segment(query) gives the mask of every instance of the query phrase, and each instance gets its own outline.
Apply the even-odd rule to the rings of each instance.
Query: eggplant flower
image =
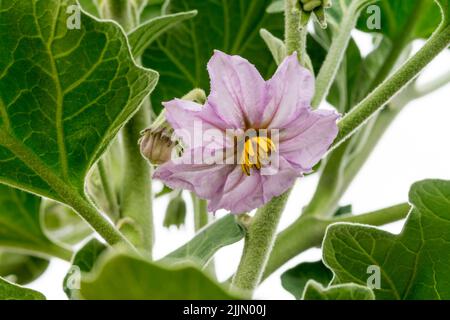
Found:
[[[282,194],[292,187],[297,178],[311,171],[324,155],[337,135],[338,130],[336,122],[339,116],[336,112],[323,110],[312,111],[310,104],[314,91],[314,79],[310,71],[300,65],[296,54],[287,57],[270,80],[265,81],[254,66],[240,56],[230,56],[217,50],[208,64],[208,70],[211,80],[211,92],[204,106],[190,101],[177,99],[164,103],[167,120],[175,130],[175,134],[182,139],[185,151],[183,155],[160,166],[156,171],[154,177],[174,189],[187,189],[197,194],[200,198],[208,200],[208,209],[212,212],[223,208],[235,214],[247,212],[262,206],[274,197]]]

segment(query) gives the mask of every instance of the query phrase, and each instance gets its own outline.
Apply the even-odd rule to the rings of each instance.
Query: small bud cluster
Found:
[[[312,13],[322,28],[326,28],[327,26],[326,18],[325,13],[325,9],[330,8],[331,6],[331,0],[299,0],[299,5],[301,9],[302,13],[301,22],[302,26],[306,26]]]

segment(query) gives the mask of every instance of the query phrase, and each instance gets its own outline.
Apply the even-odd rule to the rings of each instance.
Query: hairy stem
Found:
[[[290,55],[297,51],[299,62],[305,67],[307,59],[306,49],[307,27],[300,27],[301,11],[298,2],[295,0],[285,0],[285,42],[287,55]]]
[[[147,100],[143,105],[140,110],[127,124],[122,131],[122,136],[124,151],[124,167],[121,197],[121,218],[131,218],[139,229],[140,237],[140,243],[136,243],[138,248],[144,250],[146,255],[151,257],[153,244],[153,216],[152,203],[151,180],[151,168],[148,163],[141,155],[139,146],[137,142],[141,131],[148,127],[150,122],[150,106]]]
[[[267,204],[258,210],[251,222],[245,238],[245,244],[243,254],[237,271],[232,282],[232,287],[252,293],[256,287],[260,282],[273,246],[278,225],[282,213],[285,207],[290,191],[280,196],[274,198]]]
[[[356,223],[366,224],[376,226],[380,226],[406,218],[410,210],[410,205],[406,203],[360,215],[341,217],[333,219],[326,219],[310,216],[300,219],[279,234],[276,240],[274,247],[263,276],[264,279],[271,275],[271,274],[284,264],[302,252],[314,247],[320,246],[326,230],[329,225],[339,222]]]
[[[116,195],[113,187],[111,184],[111,177],[109,177],[107,168],[105,163],[105,159],[103,157],[98,163],[97,165],[98,167],[101,184],[112,215],[117,216],[119,213],[118,203]]]
[[[339,31],[332,43],[325,60],[320,70],[316,80],[316,92],[311,105],[316,109],[326,97],[336,77],[351,37],[351,32],[355,27],[361,11],[364,6],[377,0],[354,0],[351,4],[344,16],[342,21],[339,27]]]
[[[443,50],[447,48],[450,43],[450,26],[446,25],[433,34],[421,50],[411,58],[396,72],[378,87],[366,98],[349,112],[338,124],[340,130],[338,136],[335,141],[333,147],[335,148],[351,136],[375,114],[379,110],[385,105],[400,91],[411,81]]]
[[[130,218],[138,229],[139,243],[134,244],[144,252],[146,256],[152,257],[153,238],[154,234],[153,229],[152,195],[151,184],[151,169],[146,160],[142,157],[138,143],[141,131],[148,127],[150,123],[150,104],[147,99],[136,114],[126,125],[122,131],[122,136],[124,152],[124,164],[123,181],[121,193],[121,218]],[[139,22],[134,10],[131,2],[127,0],[104,0],[104,7],[102,11],[105,18],[110,18],[120,23],[126,32],[137,26]],[[136,239],[134,230],[129,236],[130,239]],[[140,58],[136,58],[137,63],[140,63]]]

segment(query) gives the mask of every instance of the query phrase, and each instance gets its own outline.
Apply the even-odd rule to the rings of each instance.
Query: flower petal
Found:
[[[247,124],[259,124],[266,101],[266,84],[256,68],[245,59],[238,56],[231,56],[216,50],[208,65],[208,70],[211,80],[211,93],[207,100],[216,113],[230,125],[230,128],[245,128]]]
[[[243,172],[240,166],[236,166],[234,170],[229,174],[225,184],[221,193],[216,195],[216,197],[212,198],[208,205],[208,209],[211,211],[215,211],[219,209],[225,209],[234,214],[238,214],[248,212],[263,205],[263,193],[261,181],[261,178],[258,172],[252,172],[252,175],[248,176]]]
[[[229,125],[223,121],[208,104],[203,106],[194,102],[179,99],[175,99],[164,103],[166,115],[166,119],[175,130],[175,134],[183,140],[186,147],[196,148],[202,146],[208,143],[208,141],[204,141],[207,137],[206,133],[221,137],[222,145],[225,145],[230,142],[224,132]]]
[[[278,162],[277,174],[272,175],[262,175],[263,195],[263,202],[266,203],[272,199],[273,197],[278,196],[284,193],[293,186],[296,180],[300,175],[298,171],[294,167],[289,164],[290,163],[281,156]]]
[[[263,126],[272,129],[280,129],[297,117],[302,110],[309,107],[314,94],[314,88],[315,84],[313,76],[310,71],[300,65],[296,53],[295,53],[285,59],[278,69],[275,74],[267,83],[267,88],[270,99],[264,111],[263,120]]]
[[[195,164],[193,160],[195,157],[202,156],[204,149],[199,148],[186,151],[182,158],[168,162],[157,168],[154,174],[154,178],[161,180],[169,187],[175,189],[186,189],[196,193],[200,198],[209,199],[221,193],[228,176],[233,170],[235,166],[231,165],[211,164]]]
[[[336,112],[327,110],[319,110],[313,111],[304,108],[300,115],[289,124],[280,133],[279,153],[292,165],[297,168],[302,172],[308,172],[324,155],[336,137],[338,132],[336,120],[340,117]]]

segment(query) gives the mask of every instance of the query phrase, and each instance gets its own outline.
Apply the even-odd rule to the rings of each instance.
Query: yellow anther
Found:
[[[270,138],[266,137],[257,137],[246,138],[243,149],[241,159],[241,167],[244,173],[248,176],[250,176],[252,168],[260,170],[263,162],[269,159],[271,152],[276,151],[276,147]]]

